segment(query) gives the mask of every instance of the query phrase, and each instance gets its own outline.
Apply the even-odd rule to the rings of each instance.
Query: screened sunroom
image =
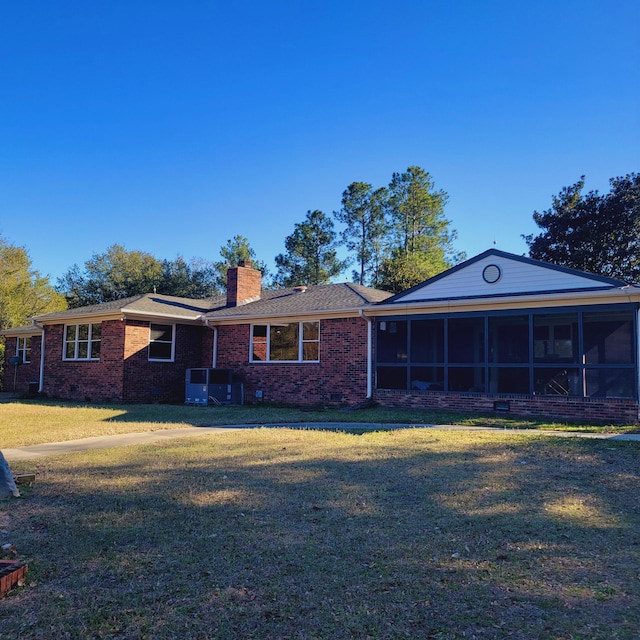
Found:
[[[637,304],[524,309],[481,312],[377,317],[375,325],[375,388],[381,390],[464,392],[485,394],[606,398],[637,398],[637,359],[636,330]]]

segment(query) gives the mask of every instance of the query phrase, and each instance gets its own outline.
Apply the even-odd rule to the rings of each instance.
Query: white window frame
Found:
[[[148,361],[153,362],[174,362],[175,360],[176,325],[170,323],[158,322],[158,323],[149,323],[149,340]],[[160,358],[151,356],[151,347],[153,343],[164,344],[169,344],[169,341],[163,340],[152,340],[151,336],[154,326],[171,327],[171,352],[169,358]]]
[[[249,353],[249,362],[258,364],[263,364],[268,363],[272,364],[277,363],[318,363],[320,360],[320,321],[316,320],[304,320],[304,321],[280,323],[256,323],[251,325],[250,330]],[[283,324],[292,325],[298,324],[298,358],[294,360],[271,359],[271,328]],[[254,359],[254,327],[266,327],[266,360]],[[315,343],[318,345],[318,357],[315,359],[304,359],[304,344]],[[317,339],[304,339],[304,324],[317,324]]]
[[[31,335],[26,337],[17,337],[16,346],[16,355],[22,359],[22,362],[26,364],[31,362],[30,358],[31,346]]]
[[[77,323],[64,326],[63,346],[62,359],[65,361],[100,361],[100,355],[93,357],[92,352],[93,352],[92,345],[96,343],[101,343],[101,333],[99,339],[93,339],[93,326],[97,325],[101,327],[101,322],[89,323]],[[87,357],[78,357],[80,343],[87,342]],[[79,331],[81,326],[88,326],[87,339],[79,340]],[[68,340],[68,330],[71,326],[75,328],[75,336],[73,340]],[[70,343],[74,345],[74,355],[70,357],[67,354],[67,347]]]

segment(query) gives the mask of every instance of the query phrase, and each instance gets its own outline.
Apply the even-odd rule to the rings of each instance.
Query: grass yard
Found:
[[[19,498],[0,503],[0,542],[13,542],[29,567],[27,584],[0,600],[0,638],[23,639],[304,639],[405,639],[637,640],[640,630],[640,443],[568,439],[511,432],[470,432],[418,429],[353,434],[289,429],[252,429],[144,446],[87,452],[12,464],[13,473],[38,472],[36,483]]]
[[[4,398],[0,395],[0,447],[10,448],[96,436],[179,428],[191,425],[202,426],[245,424],[265,425],[298,423],[329,422],[389,424],[398,423],[417,425],[434,424],[457,424],[471,426],[490,426],[514,429],[540,429],[586,431],[605,431],[619,433],[638,431],[638,425],[580,425],[515,417],[503,414],[479,415],[415,409],[389,409],[377,407],[354,411],[321,408],[307,409],[266,405],[260,406],[199,407],[178,405],[96,405],[47,400],[15,400],[5,393]]]

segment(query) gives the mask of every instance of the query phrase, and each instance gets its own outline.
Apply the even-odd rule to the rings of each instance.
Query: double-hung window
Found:
[[[252,326],[250,362],[319,362],[319,342],[320,338],[319,321],[309,322],[273,323]]]
[[[17,340],[16,355],[21,358],[23,363],[30,363],[31,341],[31,337],[18,337]]]
[[[101,323],[92,323],[90,324],[84,324],[66,325],[65,330],[63,352],[65,360],[100,360],[101,332]]]
[[[175,325],[169,324],[164,324],[150,323],[149,353],[149,360],[154,361],[173,361],[175,353]]]

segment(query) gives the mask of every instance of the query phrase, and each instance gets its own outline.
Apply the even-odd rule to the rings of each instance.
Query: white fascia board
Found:
[[[241,324],[248,324],[267,323],[271,320],[288,321],[294,322],[305,321],[342,318],[352,318],[360,316],[360,308],[367,312],[367,307],[360,307],[340,310],[322,311],[322,310],[297,314],[287,313],[277,313],[261,315],[251,314],[240,316],[210,317],[206,318],[206,323],[210,326],[217,326]]]
[[[104,314],[104,312],[100,312],[80,313],[76,315],[61,316],[48,318],[46,317],[35,317],[34,319],[38,324],[46,326],[50,325],[67,324],[77,324],[83,321],[94,323],[111,320],[118,320],[124,317],[121,311]]]
[[[203,314],[195,317],[187,317],[179,315],[173,315],[164,313],[148,312],[126,312],[122,314],[123,319],[139,320],[143,321],[148,320],[154,320],[162,319],[171,323],[184,324],[201,325],[205,324]]]

